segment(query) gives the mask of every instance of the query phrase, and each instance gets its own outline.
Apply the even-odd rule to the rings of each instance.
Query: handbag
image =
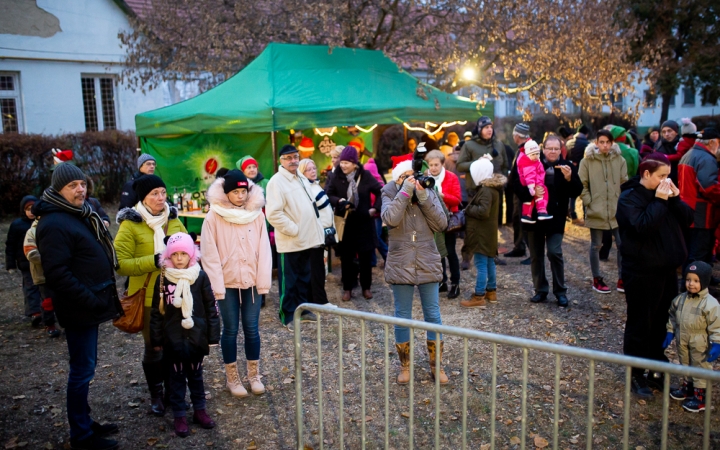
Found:
[[[446,230],[448,232],[452,232],[461,231],[465,229],[466,224],[465,211],[461,209],[459,212],[451,214],[448,220],[448,226]]]
[[[130,296],[126,290],[121,297],[120,302],[123,312],[122,316],[113,320],[113,325],[122,331],[129,333],[137,333],[143,330],[144,326],[144,306],[147,287],[152,276],[152,271],[146,278],[143,287]]]
[[[339,216],[335,215],[334,220],[335,228],[337,232],[337,241],[340,242],[342,241],[344,233],[344,229],[347,217],[350,211],[349,209],[345,211],[344,216]],[[358,187],[362,176],[360,175],[356,183]]]

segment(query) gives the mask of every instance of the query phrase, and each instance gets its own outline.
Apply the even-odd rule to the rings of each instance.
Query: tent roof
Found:
[[[380,51],[271,43],[258,57],[241,71],[220,85],[196,97],[177,104],[136,115],[136,135],[141,136],[153,136],[202,133],[236,133],[263,132],[320,127],[385,124],[419,121],[438,122],[460,120],[473,120],[484,114],[492,114],[492,107],[480,109],[475,101],[443,92],[422,82],[400,68]]]

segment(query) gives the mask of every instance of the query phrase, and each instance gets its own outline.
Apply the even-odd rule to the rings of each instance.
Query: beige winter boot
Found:
[[[409,383],[410,379],[410,355],[409,351],[410,347],[409,341],[404,343],[396,344],[396,347],[401,365],[401,370],[397,378],[397,383],[403,385]]]
[[[251,391],[254,395],[260,395],[265,393],[265,388],[261,381],[260,382],[261,376],[259,370],[259,359],[254,361],[247,361],[247,375],[249,383],[250,383]]]
[[[433,380],[435,379],[436,359],[436,341],[432,340],[426,340],[427,347],[429,363],[431,368],[431,373]],[[442,368],[442,357],[444,346],[444,341],[440,341],[439,355],[440,357],[440,369],[439,376],[440,384],[447,384],[449,381],[447,376]]]
[[[239,397],[243,398],[249,396],[248,392],[243,385],[237,371],[237,362],[225,365],[226,381],[226,386],[231,393],[235,397]]]

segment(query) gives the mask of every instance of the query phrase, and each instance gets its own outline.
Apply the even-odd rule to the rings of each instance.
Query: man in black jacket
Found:
[[[118,442],[103,437],[119,430],[115,424],[101,425],[91,419],[88,401],[89,385],[94,376],[97,359],[98,328],[100,324],[120,316],[122,312],[115,284],[114,273],[117,262],[110,234],[102,220],[86,200],[86,177],[80,169],[70,163],[61,163],[54,170],[50,187],[43,194],[42,199],[34,205],[33,213],[40,218],[36,234],[38,249],[42,255],[42,262],[47,288],[60,324],[65,328],[70,361],[67,391],[67,410],[71,433],[71,449],[118,449]]]
[[[137,160],[137,164],[138,172],[133,175],[132,179],[125,183],[122,188],[120,199],[120,203],[118,211],[122,210],[123,208],[135,206],[139,200],[133,189],[133,184],[136,179],[143,175],[153,175],[156,169],[156,161],[154,157],[146,153],[139,156]]]
[[[545,272],[545,248],[547,244],[547,254],[550,261],[553,281],[553,292],[560,307],[568,307],[567,290],[564,277],[564,263],[562,251],[562,244],[565,228],[566,207],[570,198],[580,195],[583,187],[575,166],[561,157],[562,144],[558,136],[552,135],[545,140],[541,157],[545,170],[545,184],[548,190],[548,213],[554,218],[544,221],[537,221],[533,224],[523,223],[523,230],[527,232],[527,237],[531,258],[531,270],[535,294],[530,301],[534,303],[545,302],[549,292],[549,285]],[[511,171],[512,187],[521,202],[530,202],[533,198],[527,187],[522,185],[517,174],[517,164],[514,164]],[[536,219],[537,211],[533,211],[533,219]]]

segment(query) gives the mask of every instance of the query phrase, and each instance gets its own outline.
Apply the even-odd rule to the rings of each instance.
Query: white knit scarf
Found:
[[[163,212],[157,216],[150,213],[146,208],[144,204],[140,200],[135,207],[138,212],[147,225],[154,231],[154,254],[162,253],[166,247],[164,242],[165,234],[163,228],[168,221],[169,213],[169,205],[165,202]]]
[[[435,180],[435,186],[438,192],[438,193],[442,193],[442,181],[443,183],[445,177],[446,171],[444,167],[442,167],[440,172],[437,176],[433,176],[431,175]],[[429,175],[429,170],[428,173]]]
[[[181,309],[183,317],[181,324],[183,328],[190,329],[194,326],[194,322],[192,318],[193,304],[193,298],[190,286],[195,282],[199,275],[201,266],[197,263],[185,269],[165,268],[165,277],[176,285],[173,300],[173,306]]]
[[[218,205],[218,204],[214,204],[209,208],[215,212],[228,222],[241,225],[253,222],[258,217],[261,212],[261,209],[250,211],[244,208],[240,208],[236,207],[232,208],[226,208]]]

